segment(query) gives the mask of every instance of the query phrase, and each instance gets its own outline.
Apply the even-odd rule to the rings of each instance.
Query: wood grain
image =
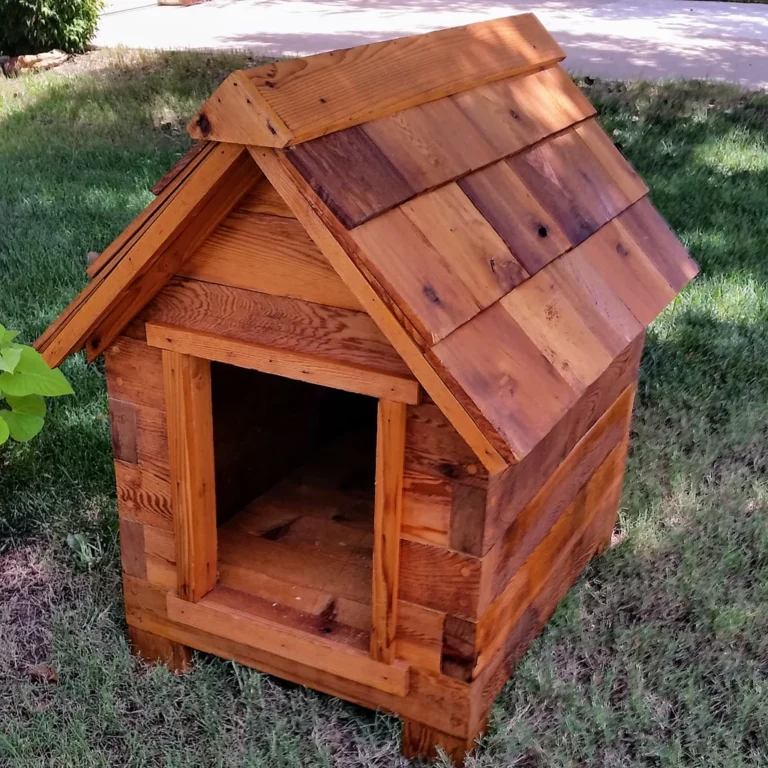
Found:
[[[565,58],[560,48],[532,13],[485,22],[298,59],[284,60],[231,75],[206,103],[187,128],[192,137],[271,147],[280,147],[304,141],[503,78],[546,67]]]
[[[464,175],[471,170],[482,167],[497,159],[496,153],[477,129],[449,97],[405,110],[365,124],[361,127],[403,178],[414,192],[418,193]]]
[[[491,146],[494,152],[493,160],[499,160],[523,149],[594,114],[595,110],[571,79],[559,66],[554,66],[525,76],[506,79],[466,91],[451,98]]]
[[[453,376],[455,396],[468,398],[467,405],[480,411],[504,437],[519,462],[543,438],[577,400],[576,394],[502,306],[495,304],[432,348],[433,357]],[[492,342],[497,339],[505,339],[503,347]]]
[[[673,290],[678,293],[695,277],[699,270],[698,266],[688,254],[683,246],[647,197],[643,198],[619,216],[619,223],[663,276]]]
[[[360,126],[356,126],[292,147],[286,151],[286,156],[316,193],[320,196],[343,225],[350,229],[394,206],[417,192],[397,171]]]
[[[119,517],[171,531],[173,530],[170,482],[165,478],[157,476],[147,469],[131,463],[115,460],[115,468]]]
[[[576,131],[572,130],[549,140],[532,149],[509,158],[508,164],[542,205],[552,216],[574,246],[580,243],[638,199],[637,197],[628,197]]]
[[[409,370],[369,317],[364,313],[192,280],[177,280],[168,285],[145,314],[147,322],[164,324],[217,335],[249,343],[278,348],[410,378]]]
[[[196,604],[167,595],[168,616],[171,620],[205,631],[210,632],[241,644],[278,655],[289,661],[310,664],[321,671],[359,682],[397,696],[405,696],[408,691],[408,666],[401,663],[386,664],[369,659],[367,653],[328,641],[262,620],[245,611],[236,611],[231,604],[221,605],[216,590]]]
[[[574,129],[596,157],[628,199],[635,201],[640,199],[648,193],[648,188],[617,148],[609,137],[600,127],[596,120],[588,120],[578,125]]]
[[[455,278],[465,286],[481,309],[485,308],[523,282],[528,276],[527,272],[512,254],[505,243],[456,184],[449,184],[406,203],[400,209],[422,233],[443,259]],[[435,270],[443,265],[434,265]]]
[[[469,618],[476,618],[479,596],[482,564],[479,558],[451,550],[403,539],[401,543],[400,562],[400,598],[433,610]]]
[[[242,341],[224,336],[181,328],[160,323],[147,323],[148,343],[153,346],[245,368],[297,380],[401,403],[417,404],[419,400],[419,383],[414,379],[329,360],[309,354],[293,352]]]
[[[553,474],[587,432],[592,428],[618,398],[624,390],[636,381],[644,342],[642,333],[619,355],[600,378],[588,389],[541,443],[521,462],[500,475],[490,478],[484,537],[483,552],[487,552],[522,510]]]
[[[401,749],[405,758],[418,760],[433,761],[441,758],[441,752],[445,754],[454,766],[462,766],[467,755],[473,749],[475,736],[471,738],[459,738],[442,732],[411,719],[405,718],[402,724],[402,736]]]
[[[499,162],[480,171],[469,175],[459,181],[460,188],[508,246],[511,252],[530,275],[535,273],[570,247],[570,242],[553,218],[506,162]]]
[[[628,439],[635,389],[635,385],[630,385],[612,406],[581,440],[551,475],[536,495],[516,517],[504,534],[484,558],[483,568],[487,570],[487,591],[482,595],[486,605],[495,598],[547,534],[597,469],[616,446]]]
[[[171,491],[176,542],[176,556],[179,597],[195,602],[199,600],[216,585],[218,559],[217,550],[215,476],[213,453],[213,430],[211,400],[210,365],[208,361],[163,349],[163,366],[165,382],[168,434],[171,474]]]
[[[122,517],[119,521],[121,559],[123,573],[140,578],[146,578],[146,568],[144,534],[144,526],[140,523]]]
[[[425,343],[431,346],[476,315],[482,308],[471,291],[454,272],[451,252],[447,255],[438,251],[428,240],[426,236],[400,208],[384,214],[354,230],[351,235],[366,265],[418,331]]]
[[[136,405],[110,397],[109,402],[110,424],[112,443],[112,449],[115,460],[132,464],[138,464]]]
[[[403,509],[403,472],[406,429],[406,405],[380,399],[378,407],[376,460],[376,486],[374,514],[373,580],[372,585],[372,619],[370,645],[371,659],[391,664],[395,657],[396,647],[400,546]]]
[[[492,472],[499,472],[508,466],[509,461],[496,445],[501,442],[497,435],[495,442],[489,439],[485,430],[478,425],[452,393],[432,366],[424,357],[423,352],[391,305],[387,303],[384,292],[363,269],[355,254],[355,247],[328,209],[285,160],[282,156],[273,151],[252,149],[252,153],[263,172],[284,198],[320,249],[430,395],[485,466]]]
[[[290,297],[321,304],[359,310],[360,305],[300,225],[295,219],[237,209],[230,214],[211,234],[180,268],[177,274],[191,278],[281,296]]]
[[[397,617],[396,656],[412,666],[434,674],[440,673],[443,626],[445,617],[443,613],[430,610],[419,605],[400,600],[398,604]]]

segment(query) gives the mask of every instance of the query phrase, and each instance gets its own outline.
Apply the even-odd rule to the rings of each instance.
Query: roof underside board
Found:
[[[282,147],[299,143],[417,105],[462,92],[496,80],[549,66],[565,57],[560,47],[531,13],[297,59],[286,60],[234,73],[221,85],[187,127],[191,137],[257,146]]]

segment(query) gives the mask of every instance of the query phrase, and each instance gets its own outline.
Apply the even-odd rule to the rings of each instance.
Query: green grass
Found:
[[[491,729],[469,766],[756,766],[768,764],[768,108],[768,96],[697,82],[628,85],[597,82],[586,88],[608,129],[648,182],[655,202],[702,265],[702,274],[650,329],[642,370],[628,474],[621,512],[621,542],[589,568],[522,662],[493,709]],[[404,766],[397,753],[396,721],[210,657],[201,657],[193,672],[178,679],[162,668],[147,668],[129,657],[121,615],[115,507],[103,379],[99,366],[87,368],[79,355],[64,365],[78,396],[53,402],[45,433],[33,443],[0,452],[0,766],[361,766]],[[30,77],[0,83],[0,320],[34,338],[84,283],[85,252],[102,249],[151,197],[147,189],[187,146],[182,125],[222,76],[243,63],[235,58],[180,54],[106,58],[98,71]],[[57,685],[30,681],[26,667],[42,660],[57,668]],[[83,533],[93,549],[78,560],[65,544],[67,533]]]

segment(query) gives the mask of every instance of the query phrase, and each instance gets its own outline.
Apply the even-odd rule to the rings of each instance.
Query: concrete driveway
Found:
[[[755,88],[768,88],[768,5],[672,0],[617,0],[518,2],[503,5],[493,0],[306,0],[214,0],[186,8],[155,6],[144,0],[114,0],[101,19],[95,43],[100,46],[126,45],[130,47],[161,48],[247,49],[263,55],[302,55],[533,10],[567,52],[566,65],[571,71],[605,77],[644,77],[648,78],[693,77],[720,79]]]

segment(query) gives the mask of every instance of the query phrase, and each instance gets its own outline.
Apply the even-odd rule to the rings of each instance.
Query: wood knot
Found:
[[[546,238],[548,235],[548,231],[547,227],[543,225],[539,225],[537,229],[537,233],[540,238]]]
[[[617,254],[621,257],[628,257],[629,253],[626,247],[621,243],[616,244],[616,250]]]
[[[442,304],[439,297],[432,286],[426,284],[423,288],[423,293],[428,300],[433,303],[438,305]]]
[[[197,119],[195,123],[200,130],[203,136],[209,135],[212,129],[212,127],[209,119],[205,113],[201,112]]]

